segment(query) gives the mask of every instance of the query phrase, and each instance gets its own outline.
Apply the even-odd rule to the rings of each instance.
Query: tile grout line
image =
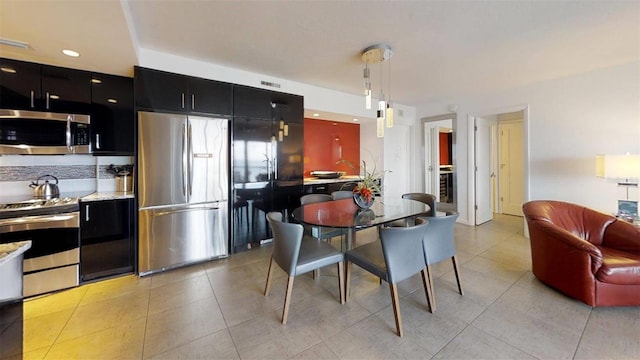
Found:
[[[210,279],[209,274],[205,268],[205,273],[209,284],[213,293],[213,295],[215,299],[219,310],[223,319],[225,326],[225,330],[229,336],[234,347],[235,351],[238,356],[239,359],[241,359],[237,344],[230,331],[230,328],[227,322],[227,320],[222,309],[215,290],[211,281],[211,277]]]
[[[152,279],[150,279],[149,284],[149,288],[147,300],[147,309],[145,319],[145,325],[142,340],[142,350],[140,356],[140,360],[144,359],[145,347],[147,332],[149,314],[150,308],[150,304]]]
[[[577,353],[585,333],[591,317],[593,313],[593,308],[592,306],[589,312],[589,315],[586,320],[581,333],[572,357],[572,359],[575,359]]]

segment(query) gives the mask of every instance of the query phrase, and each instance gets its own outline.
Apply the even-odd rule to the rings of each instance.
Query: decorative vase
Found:
[[[358,207],[365,209],[366,209],[370,208],[373,204],[374,202],[374,198],[372,197],[368,202],[366,198],[358,193],[354,193],[353,196],[354,201]]]

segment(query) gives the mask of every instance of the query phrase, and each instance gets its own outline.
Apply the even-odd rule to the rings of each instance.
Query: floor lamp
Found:
[[[638,183],[640,179],[640,155],[633,155],[628,153],[624,155],[597,155],[596,160],[596,176],[617,181],[619,187],[624,188],[626,195],[626,199],[622,200],[618,200],[618,215],[632,221],[638,218]],[[629,196],[635,192],[635,197]]]

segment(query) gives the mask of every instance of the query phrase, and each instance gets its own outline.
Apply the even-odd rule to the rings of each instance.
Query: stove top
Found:
[[[0,203],[0,219],[38,215],[47,215],[70,212],[77,211],[79,210],[79,197],[70,197],[46,199],[33,199],[22,201],[15,201],[3,203]]]

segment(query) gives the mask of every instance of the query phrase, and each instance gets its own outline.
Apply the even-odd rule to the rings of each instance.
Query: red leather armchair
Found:
[[[640,305],[640,228],[611,216],[579,205],[557,201],[531,201],[522,206],[528,224],[530,236],[533,274],[541,281],[567,295],[592,306],[625,306]]]

